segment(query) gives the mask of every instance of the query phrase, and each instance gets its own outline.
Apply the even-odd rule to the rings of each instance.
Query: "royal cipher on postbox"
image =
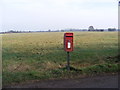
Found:
[[[66,52],[70,52],[73,51],[73,33],[64,33],[64,49]]]

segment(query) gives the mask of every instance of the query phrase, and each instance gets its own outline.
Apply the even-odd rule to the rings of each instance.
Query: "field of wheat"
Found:
[[[41,32],[39,33],[19,33],[3,34],[2,37],[2,57],[3,63],[2,61],[3,67],[3,84],[8,84],[12,83],[23,82],[29,80],[36,80],[55,78],[61,78],[71,76],[73,79],[76,75],[78,76],[81,74],[90,73],[94,71],[95,73],[106,72],[115,72],[117,71],[117,67],[118,61],[116,57],[118,56],[118,32],[74,32],[74,51],[70,53],[70,63],[71,67],[73,67],[78,70],[82,70],[83,71],[79,73],[74,71],[69,71],[69,76],[68,73],[64,68],[66,65],[66,52],[64,51],[63,44],[63,40],[64,32]],[[93,71],[89,71],[89,67],[91,67]],[[104,68],[97,67],[97,65],[101,66]]]

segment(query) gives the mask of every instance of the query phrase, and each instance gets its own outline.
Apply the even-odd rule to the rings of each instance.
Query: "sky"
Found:
[[[77,29],[88,29],[89,26],[94,26],[94,28],[98,29],[105,28],[103,29],[112,28],[118,28],[118,1],[116,0],[0,0],[0,31],[7,31],[11,30],[20,31],[32,31],[49,30],[49,29],[53,30],[70,29],[70,28]]]
[[[119,2],[118,13],[118,29],[120,29],[120,0]]]

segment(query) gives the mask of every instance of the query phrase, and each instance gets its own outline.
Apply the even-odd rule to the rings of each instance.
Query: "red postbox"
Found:
[[[64,49],[66,52],[70,52],[73,51],[73,33],[64,33]]]

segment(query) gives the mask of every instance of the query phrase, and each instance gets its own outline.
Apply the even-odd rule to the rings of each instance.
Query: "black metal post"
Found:
[[[67,70],[70,70],[70,56],[68,51],[67,54]]]

